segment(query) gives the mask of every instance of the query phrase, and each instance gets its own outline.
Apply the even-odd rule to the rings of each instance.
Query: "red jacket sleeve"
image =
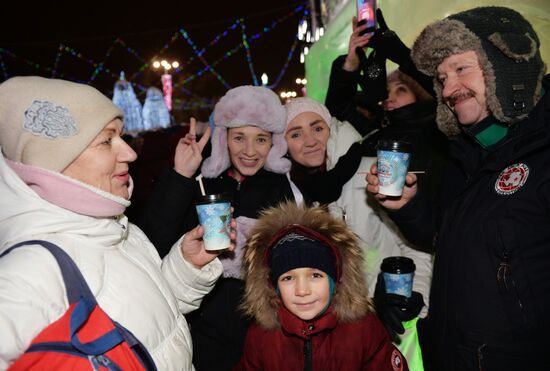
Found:
[[[365,328],[368,333],[364,335],[370,340],[364,342],[366,348],[364,354],[366,355],[362,370],[367,371],[408,371],[409,369],[406,360],[399,350],[394,346],[388,334],[379,319],[374,314],[366,316],[367,325]]]

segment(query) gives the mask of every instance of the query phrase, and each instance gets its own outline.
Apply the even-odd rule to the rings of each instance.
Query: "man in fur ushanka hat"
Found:
[[[378,194],[377,168],[373,167],[367,177],[368,189],[386,209],[409,241],[422,248],[436,250],[428,319],[422,326],[424,359],[427,370],[550,370],[550,360],[545,354],[545,339],[550,332],[550,204],[550,98],[547,93],[550,80],[540,54],[539,38],[530,23],[518,12],[504,7],[480,7],[455,14],[427,26],[416,39],[411,54],[418,69],[433,77],[439,103],[437,117],[439,127],[450,139],[450,164],[443,178],[438,203],[433,203],[417,183],[415,175],[409,173],[402,197],[390,198]]]

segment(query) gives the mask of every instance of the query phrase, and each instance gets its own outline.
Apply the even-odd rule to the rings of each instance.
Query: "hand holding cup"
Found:
[[[381,206],[387,209],[398,210],[410,201],[417,193],[417,175],[409,171],[405,179],[405,184],[401,196],[389,196],[379,193],[379,182],[377,165],[375,161],[372,165],[369,172],[366,177],[367,185],[367,191],[373,194]]]
[[[180,246],[182,254],[185,260],[192,264],[199,269],[213,260],[221,253],[225,251],[233,251],[235,248],[235,243],[237,236],[236,228],[237,224],[235,219],[231,218],[228,223],[230,230],[228,238],[231,242],[222,249],[212,250],[207,250],[205,247],[204,235],[205,229],[201,224],[185,234]],[[233,210],[231,207],[231,214]]]

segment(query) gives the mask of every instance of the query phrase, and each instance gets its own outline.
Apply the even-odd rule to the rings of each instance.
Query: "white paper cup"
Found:
[[[231,241],[230,239],[231,205],[230,201],[222,195],[216,194],[204,196],[197,204],[196,208],[200,224],[204,227],[204,232],[203,239],[206,250],[220,250],[229,248]]]
[[[380,140],[377,146],[377,171],[379,182],[379,193],[390,196],[401,196],[407,173],[410,160],[411,145],[406,142],[391,140]]]

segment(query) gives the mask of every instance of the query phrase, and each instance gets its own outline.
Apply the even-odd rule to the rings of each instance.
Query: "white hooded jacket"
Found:
[[[143,232],[122,215],[116,218],[96,218],[75,213],[43,200],[18,177],[0,155],[0,253],[19,242],[34,239],[51,241],[69,254],[79,268],[102,309],[113,319],[131,331],[148,349],[159,370],[192,370],[192,344],[188,327],[183,315],[199,307],[202,297],[211,290],[222,271],[221,263],[216,259],[199,270],[184,260],[177,241],[169,254],[162,260]],[[61,317],[68,308],[64,283],[57,262],[47,250],[39,246],[30,245],[16,249],[0,259],[0,370],[4,370],[24,352],[34,337],[47,326]]]

